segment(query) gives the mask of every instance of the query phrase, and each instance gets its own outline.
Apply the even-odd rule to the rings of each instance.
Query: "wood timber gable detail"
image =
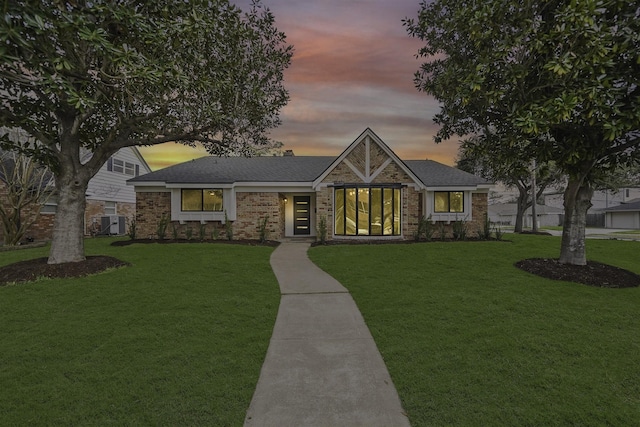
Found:
[[[355,147],[343,161],[364,183],[368,184],[372,183],[377,176],[393,161],[368,135],[366,138]]]

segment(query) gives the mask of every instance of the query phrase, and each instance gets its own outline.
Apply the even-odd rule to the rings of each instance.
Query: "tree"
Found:
[[[288,102],[288,94],[282,84],[284,70],[290,63],[293,48],[285,44],[285,35],[274,28],[274,16],[255,0],[246,14],[226,0],[165,0],[159,1],[129,0],[116,1],[14,0],[3,3],[0,34],[0,125],[23,130],[39,142],[35,144],[15,144],[5,133],[0,140],[5,148],[20,152],[49,167],[54,175],[59,200],[48,263],[52,264],[84,260],[82,219],[85,206],[85,190],[90,179],[114,152],[126,146],[151,145],[172,141],[187,144],[201,143],[213,154],[247,153],[269,144],[266,132],[280,123],[279,110]],[[80,161],[80,148],[88,149],[94,154],[85,164]]]
[[[40,214],[40,208],[51,196],[54,188],[51,173],[45,168],[39,167],[32,159],[14,152],[0,151],[0,197],[2,201],[0,205],[0,217],[5,245],[18,245],[29,229],[37,220]],[[16,138],[15,131],[12,136]]]
[[[527,209],[532,206],[532,182],[531,163],[526,154],[518,152],[517,146],[513,146],[511,150],[497,151],[493,150],[497,136],[489,134],[482,134],[463,140],[458,151],[457,167],[462,170],[479,175],[492,182],[500,182],[509,187],[515,187],[518,191],[515,228],[514,232],[522,232],[524,215]],[[548,162],[536,165],[536,182],[535,200],[539,199],[547,188],[560,182],[561,177],[553,163]]]
[[[586,213],[590,205],[594,182],[621,165],[637,162],[640,155],[640,56],[640,6],[635,2],[612,0],[561,1],[555,0],[514,2],[505,0],[477,0],[466,2],[437,0],[421,2],[418,20],[404,20],[409,34],[428,43],[418,53],[427,60],[416,74],[415,82],[419,90],[432,94],[443,104],[435,119],[441,126],[437,141],[456,135],[475,134],[489,127],[512,134],[520,133],[522,137],[501,140],[493,147],[496,152],[516,147],[542,162],[553,161],[568,178],[564,195],[565,217],[560,257],[560,263],[586,265],[585,236]]]

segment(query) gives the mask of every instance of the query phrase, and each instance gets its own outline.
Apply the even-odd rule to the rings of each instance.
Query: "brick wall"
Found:
[[[486,216],[488,212],[488,193],[472,193],[472,219],[459,218],[460,220],[464,220],[465,222],[467,237],[472,238],[478,237],[483,229]],[[443,231],[446,239],[453,238],[453,222],[448,223],[437,221],[433,225],[434,234],[433,237],[437,239],[441,238],[441,234]]]
[[[333,210],[333,188],[328,188],[326,187],[316,192],[316,229],[319,224],[321,218],[324,217],[326,221],[327,228],[326,239],[328,240],[332,239],[334,227]]]
[[[105,210],[105,201],[97,200],[87,200],[85,211],[85,235],[90,235],[95,231],[100,230],[101,226],[101,218],[106,215]],[[132,203],[116,202],[116,216],[124,216],[126,225],[125,229],[125,233],[128,233],[131,222],[135,217],[136,205]]]
[[[236,220],[230,222],[233,233],[233,239],[259,239],[261,222],[268,216],[267,225],[268,234],[267,238],[271,240],[281,239],[284,235],[285,222],[284,213],[284,199],[277,193],[270,192],[250,193],[238,192],[236,196]],[[164,213],[166,219],[171,218],[171,193],[165,192],[138,192],[136,196],[136,204],[137,238],[158,238],[158,227]],[[183,225],[176,221],[169,221],[164,238],[168,239],[181,238],[201,239],[201,233],[205,240],[227,238],[225,225],[220,221],[207,221],[204,225],[197,221],[186,221]]]
[[[262,222],[268,216],[267,224],[268,238],[272,240],[277,240],[284,237],[284,200],[280,197],[278,193],[268,192],[236,193],[236,219],[233,223],[234,238],[243,239],[259,239],[260,235],[260,227]]]
[[[158,238],[157,232],[159,224],[163,216],[170,219],[171,215],[171,193],[167,192],[140,192],[136,194],[136,238]],[[167,235],[171,229],[167,226]]]

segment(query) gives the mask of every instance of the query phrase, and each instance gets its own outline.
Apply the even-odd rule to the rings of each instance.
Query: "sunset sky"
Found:
[[[273,12],[278,29],[286,34],[288,43],[294,45],[294,54],[290,68],[286,71],[284,84],[290,95],[290,103],[281,111],[282,125],[269,135],[284,144],[283,149],[292,149],[296,155],[338,155],[365,130],[368,126],[403,159],[430,159],[452,165],[458,148],[457,142],[453,140],[435,144],[433,138],[437,128],[432,119],[439,108],[436,100],[414,88],[413,76],[422,61],[414,57],[423,42],[410,38],[402,24],[403,17],[417,17],[420,0],[263,0],[263,4]],[[153,170],[206,155],[205,151],[170,143],[154,147],[140,147],[142,153]],[[250,4],[250,0],[235,0],[236,4],[244,9]]]

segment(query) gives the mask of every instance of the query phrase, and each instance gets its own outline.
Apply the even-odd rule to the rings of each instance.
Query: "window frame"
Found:
[[[333,236],[348,237],[367,237],[378,238],[402,237],[402,184],[345,184],[333,186],[334,216]],[[355,218],[353,217],[354,229],[351,233],[348,225],[347,205],[351,197]],[[362,212],[367,219],[367,231],[361,233],[362,228],[359,226],[361,221],[360,212],[366,205],[366,212]],[[385,234],[386,213],[390,210],[390,222],[391,234]],[[376,192],[371,190],[378,190],[379,206],[373,206],[372,201]],[[373,224],[376,212],[380,214],[380,224]],[[342,200],[342,212],[338,213],[338,199]],[[361,196],[366,191],[366,200],[361,200]],[[390,205],[385,212],[385,200]],[[353,190],[353,195],[348,195],[348,190]],[[373,234],[374,229],[379,229],[379,233]],[[385,196],[391,194],[390,200]]]
[[[181,188],[180,191],[180,212],[190,213],[197,212],[206,212],[219,213],[224,211],[224,192],[222,188]],[[184,192],[186,191],[195,192],[200,191],[200,209],[184,209]],[[205,200],[205,192],[212,192],[210,191],[219,192],[220,202],[220,210],[210,209],[204,209],[206,205]]]
[[[461,214],[465,213],[465,192],[460,190],[456,191],[433,191],[433,210],[434,214]],[[437,210],[437,206],[436,199],[438,194],[447,194],[447,210]],[[462,205],[460,210],[452,210],[452,194],[460,194],[460,200]]]
[[[117,215],[117,203],[114,201],[105,201],[104,204],[104,215]]]

